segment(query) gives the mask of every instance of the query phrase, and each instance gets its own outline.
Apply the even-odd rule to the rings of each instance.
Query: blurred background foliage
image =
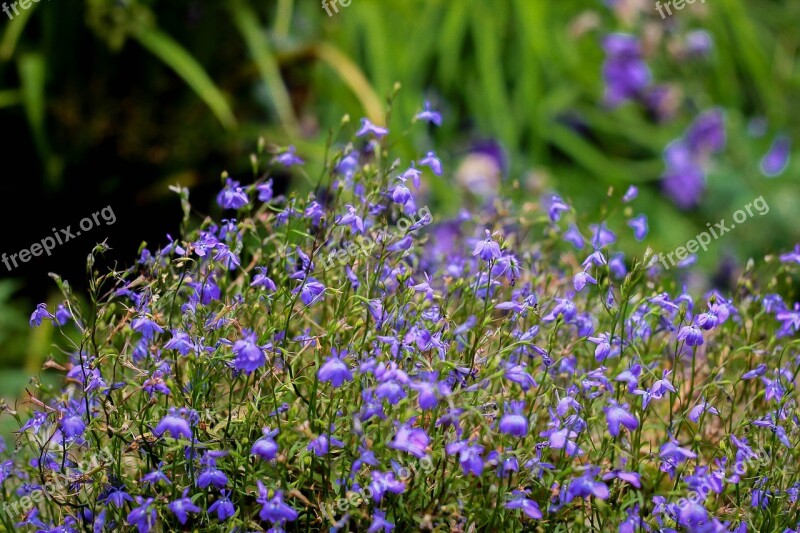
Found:
[[[663,20],[650,0],[402,0],[355,0],[328,16],[318,0],[72,0],[34,3],[10,20],[0,13],[0,152],[3,156],[2,196],[25,211],[4,210],[4,252],[12,253],[109,204],[118,220],[11,272],[0,272],[0,392],[13,399],[57,342],[49,325],[30,331],[26,321],[36,302],[58,298],[46,272],[55,271],[79,286],[85,283],[85,256],[96,241],[109,240],[108,263],[130,264],[143,240],[155,246],[179,230],[180,208],[166,186],[178,182],[191,188],[193,205],[200,213],[216,211],[213,201],[223,170],[247,180],[250,154],[261,136],[272,146],[295,144],[313,176],[321,167],[328,131],[349,114],[353,128],[362,115],[382,123],[388,97],[400,83],[389,126],[400,132],[396,152],[410,158],[436,147],[449,170],[431,184],[428,203],[440,219],[461,207],[468,194],[455,194],[454,172],[476,145],[501,147],[499,163],[508,192],[520,202],[538,203],[545,193],[559,191],[587,221],[606,212],[609,187],[619,194],[634,183],[642,189],[633,214],[648,213],[651,232],[644,244],[624,234],[622,248],[641,255],[645,245],[668,252],[762,194],[771,209],[717,242],[698,260],[709,276],[719,275],[720,260],[727,258],[740,265],[745,257],[790,249],[798,239],[798,158],[792,157],[786,171],[772,180],[760,175],[758,164],[778,132],[798,139],[800,70],[798,66],[800,3],[771,0],[710,0],[689,5]],[[680,210],[660,192],[664,148],[683,133],[700,111],[720,106],[726,113],[727,147],[712,161],[702,202],[691,210]],[[637,35],[654,80],[669,89],[667,120],[632,102],[613,109],[603,105],[602,38],[613,31]],[[426,98],[446,117],[442,128],[408,127]],[[688,52],[687,35],[696,30],[708,31],[711,49],[695,58]],[[311,185],[301,176],[283,176],[277,189],[309,190]]]

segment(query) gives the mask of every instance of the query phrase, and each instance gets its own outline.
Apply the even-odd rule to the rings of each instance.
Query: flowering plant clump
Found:
[[[418,162],[391,159],[388,129],[364,120],[354,139],[333,150],[313,195],[275,197],[269,172],[304,166],[292,147],[268,158],[262,150],[254,158],[254,180],[249,185],[227,178],[217,200],[228,216],[188,231],[191,210],[187,190],[178,188],[185,216],[184,233],[159,250],[143,249],[134,268],[97,275],[91,255],[90,307],[80,306],[66,283],[57,279],[66,299],[57,310],[40,304],[31,318],[32,326],[49,320],[61,329],[78,328],[80,341],[66,362],[49,361],[47,367],[64,373],[63,388],[51,389],[35,380],[29,388],[30,417],[14,411],[21,426],[15,443],[0,454],[3,507],[0,519],[7,529],[33,528],[39,531],[370,531],[796,531],[799,520],[797,380],[800,307],[778,296],[799,255],[791,252],[766,264],[772,275],[766,287],[749,267],[732,294],[678,291],[648,250],[642,259],[628,259],[615,249],[618,231],[628,231],[637,189],[609,194],[607,216],[589,225],[559,196],[548,196],[542,210],[527,203],[520,211],[498,198],[481,211],[445,220],[423,205],[426,174],[444,172],[441,160],[431,150]],[[427,105],[417,120],[438,125],[442,118]],[[632,224],[637,240],[646,237],[646,217]],[[348,261],[326,261],[343,251]]]

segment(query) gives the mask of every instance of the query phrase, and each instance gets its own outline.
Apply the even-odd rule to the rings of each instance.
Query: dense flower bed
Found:
[[[305,173],[294,149],[254,156],[254,183],[244,185],[228,178],[217,200],[231,218],[210,220],[158,250],[143,249],[133,269],[95,276],[88,306],[81,307],[63,281],[64,303],[55,310],[40,304],[30,321],[80,330],[80,340],[66,365],[47,364],[64,373],[64,387],[55,391],[35,381],[29,389],[34,415],[22,420],[17,440],[0,455],[4,525],[46,531],[280,531],[284,530],[383,531],[794,531],[798,524],[797,334],[800,310],[777,295],[779,283],[800,261],[797,252],[766,262],[764,278],[747,268],[733,294],[691,294],[675,287],[648,249],[639,260],[615,252],[616,230],[647,237],[646,216],[635,216],[636,188],[609,193],[606,218],[590,225],[556,195],[518,209],[498,198],[481,211],[442,220],[421,201],[426,175],[445,171],[434,152],[413,163],[392,160],[388,131],[364,120],[353,141],[337,148],[320,177],[315,196],[274,197],[269,174],[274,167]],[[426,106],[415,127],[442,119]],[[189,225],[188,191],[177,188]]]

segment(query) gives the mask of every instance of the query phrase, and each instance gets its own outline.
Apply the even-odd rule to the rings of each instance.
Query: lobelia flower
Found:
[[[628,221],[628,226],[634,230],[634,235],[636,240],[641,241],[647,236],[648,232],[648,220],[646,215],[642,214],[637,217],[633,218]]]
[[[162,471],[163,465],[163,461],[158,465],[157,469],[149,473],[142,477],[139,483],[146,483],[151,485],[155,485],[162,481],[168,485],[171,485],[171,481],[169,479]]]
[[[628,483],[632,485],[637,488],[641,488],[641,484],[640,475],[635,472],[630,472],[618,470],[613,470],[602,477],[602,481],[607,481],[613,479],[619,479]]]
[[[407,452],[417,458],[422,458],[426,456],[428,447],[430,444],[430,438],[423,428],[412,428],[409,422],[400,425],[397,429],[394,437],[388,445],[389,448]]]
[[[641,97],[644,91],[651,84],[651,74],[649,68],[642,58],[639,41],[635,36],[621,33],[615,33],[606,36],[603,40],[603,48],[606,54],[606,58],[602,68],[605,90],[604,100],[610,107],[616,107],[625,101]]]
[[[581,271],[574,276],[573,281],[573,285],[576,291],[579,292],[586,286],[587,282],[593,284],[597,285],[597,280],[585,271]]]
[[[431,151],[426,153],[426,157],[418,161],[419,166],[426,166],[437,176],[441,176],[443,173],[443,168],[441,160],[436,156],[435,152]]]
[[[271,178],[264,182],[256,185],[256,190],[258,193],[258,200],[264,202],[268,202],[272,200],[273,196],[273,181]]]
[[[269,461],[275,459],[279,450],[278,444],[274,441],[274,437],[278,434],[278,430],[271,430],[267,427],[262,429],[263,436],[254,443],[251,449],[251,455],[255,455],[265,460]]]
[[[385,493],[388,492],[395,494],[402,494],[406,489],[406,485],[401,481],[396,479],[395,473],[391,471],[383,473],[378,471],[373,471],[371,474],[371,481],[369,486],[372,490],[372,497],[374,501],[378,503],[382,500]]]
[[[704,412],[708,412],[715,415],[720,415],[717,409],[706,402],[704,398],[703,398],[700,403],[691,410],[688,417],[691,421],[697,423],[700,418]]]
[[[111,487],[102,495],[98,499],[101,503],[114,505],[116,508],[120,509],[124,507],[127,501],[135,501],[125,490],[125,486],[121,487]]]
[[[793,251],[782,254],[779,256],[779,260],[783,263],[789,263],[794,262],[800,264],[800,244],[797,244]],[[780,302],[780,295],[768,295],[771,299],[775,299]],[[767,297],[764,297],[765,301],[766,301]]]
[[[553,195],[550,199],[550,203],[548,211],[549,217],[552,222],[556,222],[561,218],[561,213],[569,210],[569,206],[557,195]]]
[[[320,368],[318,372],[318,377],[321,382],[330,382],[334,388],[340,387],[345,382],[353,381],[353,376],[347,363],[343,360],[349,351],[343,349],[340,353],[337,349],[332,348],[332,354]]]
[[[424,109],[415,115],[415,120],[425,121],[436,126],[441,126],[442,121],[442,117],[440,113],[432,109],[430,102],[426,100],[424,103]]]
[[[524,413],[525,401],[513,401],[506,405],[506,411],[500,421],[499,426],[500,432],[517,437],[525,437],[528,433],[528,418]]]
[[[245,337],[239,340],[234,344],[233,349],[235,356],[233,363],[234,370],[243,371],[248,375],[266,364],[266,355],[263,348],[257,344],[255,333],[244,331]]]
[[[181,524],[185,525],[189,517],[189,513],[201,513],[202,509],[193,503],[191,499],[187,497],[188,488],[182,492],[182,497],[169,503],[168,507],[176,517]]]
[[[59,304],[56,311],[55,316],[55,320],[60,326],[64,326],[72,317],[71,312],[63,304]]]
[[[632,201],[637,198],[639,190],[635,185],[630,185],[622,199],[624,203],[628,203]]]
[[[787,136],[781,135],[776,137],[769,149],[760,162],[760,170],[763,175],[767,177],[775,177],[783,173],[788,166],[791,154],[791,141]]]
[[[236,510],[230,499],[230,491],[222,489],[221,494],[218,498],[208,509],[208,513],[212,514],[216,513],[218,520],[225,521],[235,514]]]
[[[40,326],[43,319],[47,318],[52,320],[56,318],[48,311],[45,303],[39,303],[31,315],[30,320],[30,326]]]
[[[609,495],[609,491],[607,485],[600,481],[595,480],[597,473],[599,469],[594,468],[590,468],[583,476],[573,479],[570,483],[567,489],[567,493],[565,502],[568,503],[572,501],[576,498],[588,498],[593,496],[602,500],[608,499]]]
[[[685,340],[687,346],[693,347],[703,345],[704,341],[701,330],[695,325],[683,326],[677,336],[678,340]]]
[[[367,135],[371,133],[377,138],[381,138],[388,134],[388,129],[376,125],[366,118],[361,118],[361,126],[359,130],[355,133],[356,137],[362,137]]]
[[[294,145],[289,145],[286,150],[280,153],[273,158],[273,163],[276,163],[288,168],[292,166],[304,164],[304,160],[296,155],[296,150]]]
[[[139,506],[133,509],[127,516],[127,520],[128,524],[136,527],[139,533],[150,533],[156,525],[157,519],[157,514],[154,504],[154,498],[149,498],[145,499],[136,495],[135,500]]]
[[[217,202],[223,209],[233,209],[237,210],[243,207],[249,203],[249,200],[247,194],[237,181],[227,177],[225,187],[217,194]]]
[[[201,471],[197,479],[197,484],[198,488],[204,489],[210,486],[212,486],[218,489],[222,489],[226,487],[228,483],[228,479],[225,473],[216,467],[215,461],[211,459],[207,467]]]
[[[584,238],[575,224],[571,224],[568,230],[564,233],[563,237],[566,241],[571,243],[575,248],[581,250],[585,246],[585,242]]]
[[[154,433],[157,437],[161,437],[165,433],[169,433],[171,437],[176,439],[182,437],[191,440],[193,435],[189,422],[183,417],[179,413],[174,407],[169,409],[169,414],[165,415],[161,420],[154,431]]]
[[[393,523],[386,520],[385,512],[375,509],[373,512],[371,526],[367,529],[367,533],[377,533],[381,531],[384,533],[390,533],[396,527]]]
[[[514,498],[504,504],[505,509],[521,509],[525,515],[533,519],[540,520],[543,516],[540,510],[538,503],[527,498],[527,493],[516,489],[512,494]]]
[[[484,451],[484,447],[477,444],[472,444],[467,440],[462,440],[446,445],[445,450],[448,455],[453,455],[458,454],[459,458],[459,463],[465,475],[470,474],[480,477],[483,471],[484,466],[484,462],[481,456]]]
[[[268,491],[259,479],[257,483],[259,494],[256,501],[263,506],[259,514],[261,520],[265,520],[271,523],[280,525],[284,523],[296,520],[298,516],[297,511],[283,501],[283,493],[279,490],[274,491],[272,498],[269,498]]]
[[[140,315],[132,321],[131,326],[133,330],[141,333],[143,338],[149,340],[159,333],[163,333],[163,328],[156,323],[156,322],[145,315]]]
[[[637,429],[639,425],[637,418],[630,413],[628,404],[619,405],[612,401],[609,405],[604,408],[606,415],[607,424],[609,432],[615,439],[619,434],[621,425],[631,431]]]

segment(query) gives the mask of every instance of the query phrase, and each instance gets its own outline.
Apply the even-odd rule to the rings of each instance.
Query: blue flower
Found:
[[[245,337],[239,340],[234,344],[233,349],[235,356],[233,364],[234,368],[238,371],[243,371],[247,374],[250,374],[262,366],[266,363],[266,355],[262,347],[257,344],[255,334],[251,332],[245,332]]]
[[[524,401],[511,401],[506,407],[506,411],[501,419],[499,423],[499,428],[500,432],[517,437],[525,437],[528,433],[528,419],[524,412],[525,405]]]
[[[157,520],[157,513],[153,503],[155,498],[149,498],[145,499],[137,495],[135,499],[139,505],[130,512],[127,517],[128,524],[136,527],[139,533],[149,533],[155,527]]]
[[[182,497],[168,504],[168,507],[177,518],[179,522],[183,525],[187,522],[189,513],[201,513],[202,509],[193,503],[191,499],[187,497],[188,488],[183,491]]]
[[[41,303],[37,305],[35,311],[31,314],[30,321],[30,326],[40,326],[43,319],[45,318],[52,319],[56,319],[47,309],[45,303]]]
[[[641,241],[647,236],[648,232],[648,220],[646,214],[642,214],[637,217],[633,218],[628,221],[628,226],[634,230],[634,235],[637,241]]]
[[[381,138],[388,134],[388,129],[376,125],[366,118],[361,118],[361,126],[359,130],[354,134],[358,137],[362,137],[371,133],[377,138]]]
[[[249,200],[247,195],[244,190],[237,181],[227,178],[225,187],[221,190],[217,196],[217,203],[222,207],[226,209],[239,209],[248,204]]]
[[[159,423],[153,433],[158,437],[160,437],[165,433],[169,433],[171,437],[176,439],[180,437],[183,437],[190,440],[192,439],[192,431],[189,423],[186,419],[179,415],[175,408],[170,408],[169,414],[165,415]]]
[[[442,117],[440,113],[433,110],[429,101],[425,101],[424,105],[424,109],[415,115],[415,120],[426,121],[437,126],[441,126],[442,121]]]
[[[763,175],[767,177],[776,177],[785,171],[789,164],[791,153],[791,142],[789,138],[785,136],[777,136],[769,150],[762,159],[760,163],[760,169]]]
[[[353,377],[348,365],[343,360],[347,353],[347,349],[341,352],[337,352],[334,348],[333,353],[322,366],[318,372],[319,380],[323,382],[329,382],[336,388],[340,387],[345,381],[352,381]]]
[[[225,521],[235,514],[236,510],[230,499],[230,491],[222,490],[220,496],[208,509],[208,513],[212,514],[216,512],[218,520]]]
[[[286,150],[277,155],[273,158],[273,162],[282,165],[286,167],[290,167],[296,165],[301,165],[305,162],[301,158],[296,155],[296,150],[294,145],[290,145]],[[259,195],[259,201],[261,198]],[[261,200],[264,201],[269,201],[267,200]]]
[[[272,460],[276,457],[279,450],[278,444],[274,441],[274,437],[278,434],[278,430],[269,430],[269,428],[265,428],[262,430],[263,436],[254,443],[251,449],[251,454],[259,457],[265,460]]]
[[[283,501],[283,493],[279,490],[275,490],[272,498],[268,498],[268,491],[261,481],[257,481],[259,495],[256,500],[262,507],[259,515],[262,520],[266,520],[274,524],[281,524],[288,521],[295,521],[298,515],[297,511]]]

